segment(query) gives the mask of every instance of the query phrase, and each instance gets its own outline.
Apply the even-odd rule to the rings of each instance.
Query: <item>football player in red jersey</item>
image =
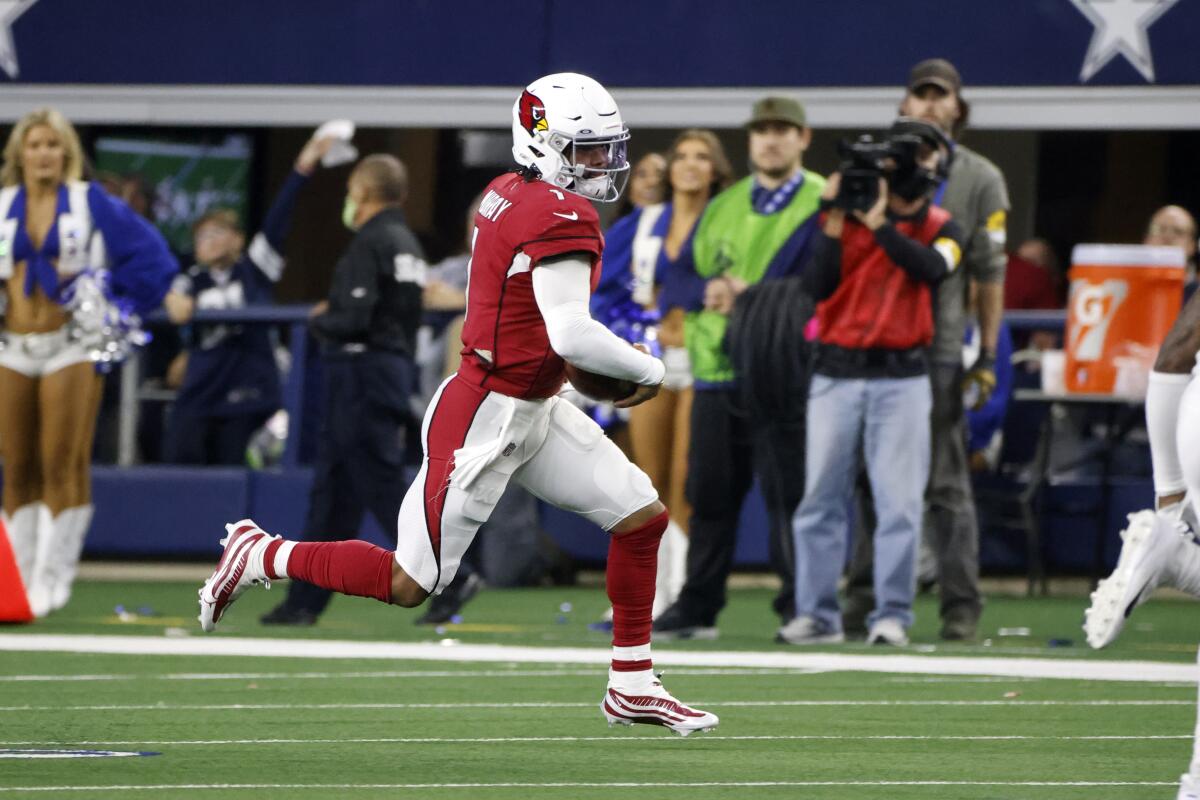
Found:
[[[361,541],[298,543],[267,534],[249,519],[227,526],[223,557],[200,591],[200,623],[211,631],[232,602],[249,586],[291,576],[340,592],[412,608],[447,587],[478,528],[487,520],[509,481],[516,481],[539,498],[582,515],[610,533],[606,591],[613,607],[613,655],[601,711],[609,723],[663,725],[682,735],[717,726],[717,716],[680,703],[666,691],[653,672],[650,645],[658,545],[669,518],[648,477],[631,463],[588,416],[557,396],[563,384],[565,360],[583,370],[637,383],[638,391],[617,405],[630,407],[655,396],[666,372],[661,361],[626,343],[589,316],[589,296],[599,276],[603,239],[592,201],[616,201],[628,175],[626,148],[629,135],[614,99],[598,82],[580,74],[558,73],[537,80],[524,90],[513,107],[513,152],[519,168],[492,181],[475,216],[460,370],[440,385],[423,423],[424,464],[401,504],[395,553]]]

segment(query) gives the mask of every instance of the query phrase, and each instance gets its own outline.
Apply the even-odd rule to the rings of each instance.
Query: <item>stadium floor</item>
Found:
[[[1082,643],[1080,598],[990,600],[979,645],[944,646],[937,642],[935,603],[922,598],[912,647],[900,654],[856,644],[810,650],[773,644],[766,589],[734,591],[717,642],[656,644],[669,689],[721,715],[719,730],[682,739],[656,727],[606,728],[599,714],[608,637],[587,627],[606,607],[602,592],[593,588],[490,591],[468,606],[463,623],[438,631],[411,625],[418,612],[385,607],[372,601],[338,598],[320,625],[308,630],[265,628],[255,620],[284,594],[251,590],[215,635],[202,636],[194,619],[196,583],[87,581],[64,611],[33,626],[0,628],[0,797],[485,798],[905,798],[975,800],[1170,798],[1190,756],[1196,704],[1195,657],[1200,618],[1187,600],[1159,599],[1138,610],[1123,638],[1109,650],[1095,654]]]

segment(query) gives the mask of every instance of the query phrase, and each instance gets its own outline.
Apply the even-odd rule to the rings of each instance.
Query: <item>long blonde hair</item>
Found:
[[[19,120],[12,130],[3,151],[3,164],[0,168],[0,185],[7,187],[21,184],[25,181],[21,161],[21,151],[26,137],[31,129],[38,126],[46,126],[55,131],[63,142],[65,152],[63,182],[82,180],[83,170],[83,152],[78,135],[74,127],[61,112],[52,108],[42,108],[29,113]]]

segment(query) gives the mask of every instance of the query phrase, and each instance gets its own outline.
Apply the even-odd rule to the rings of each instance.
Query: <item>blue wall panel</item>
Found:
[[[244,518],[248,503],[246,470],[238,468],[207,468],[165,467],[129,469],[96,466],[93,470],[93,493],[96,510],[92,528],[86,541],[86,553],[162,556],[166,557],[212,555],[220,551],[218,540],[225,536],[224,523]]]
[[[1097,26],[1070,0],[1013,0],[985,3],[956,0],[811,0],[658,0],[652,3],[618,0],[601,3],[531,0],[518,4],[480,0],[363,0],[334,4],[288,0],[171,0],[123,0],[118,4],[91,0],[34,0],[10,26],[22,83],[150,84],[518,86],[551,71],[583,70],[614,86],[899,86],[916,60],[937,55],[955,60],[970,86],[1077,86]],[[1160,3],[1161,18],[1136,30],[1135,41],[1143,29],[1157,84],[1200,84],[1200,61],[1195,54],[1196,31],[1200,29],[1200,2]],[[1105,61],[1088,84],[1141,85],[1148,82],[1124,56]],[[1085,0],[1085,7],[1098,19],[1120,4],[1099,0]],[[1123,4],[1141,14],[1153,4]]]
[[[302,531],[308,504],[311,470],[254,472],[236,468],[145,467],[125,469],[97,466],[92,470],[96,516],[85,546],[87,557],[211,558],[217,553],[225,524],[250,516],[269,531],[297,537]],[[1112,565],[1119,551],[1118,531],[1125,526],[1125,515],[1146,506],[1153,490],[1148,479],[1113,479],[1107,523],[1100,527],[1101,490],[1094,480],[1049,487],[1043,495],[1041,519],[1046,562],[1051,571],[1089,573],[1093,566],[1097,535],[1104,535],[1105,563]],[[608,538],[601,530],[576,515],[542,505],[542,526],[572,555],[591,562],[606,559]],[[742,511],[735,560],[739,566],[764,567],[768,561],[765,509],[757,486],[750,494]],[[1024,536],[988,533],[981,545],[981,559],[985,568],[1011,572],[1024,568]],[[364,539],[389,548],[394,545],[369,515],[360,529]]]

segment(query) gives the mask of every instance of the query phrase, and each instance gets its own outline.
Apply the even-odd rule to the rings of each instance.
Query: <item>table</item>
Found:
[[[1052,393],[1031,389],[1018,389],[1012,394],[1015,401],[1041,403],[1060,406],[1091,407],[1103,408],[1105,415],[1105,431],[1100,451],[1101,461],[1101,503],[1097,514],[1100,524],[1096,542],[1092,576],[1093,584],[1097,583],[1105,572],[1104,550],[1106,527],[1111,511],[1111,488],[1110,483],[1114,450],[1135,422],[1142,420],[1142,415],[1128,413],[1140,410],[1144,404],[1144,399],[1105,393]],[[1034,461],[1035,467],[1034,483],[1038,488],[1046,482],[1050,462],[1049,458],[1053,435],[1053,415],[1048,413],[1039,437],[1038,452]],[[1041,562],[1041,537],[1035,533],[1031,545],[1036,546],[1036,553],[1030,553],[1031,559],[1036,557],[1036,568],[1045,593],[1045,577]],[[1033,579],[1034,564],[1031,560],[1031,584]],[[1119,420],[1123,411],[1126,419]]]

